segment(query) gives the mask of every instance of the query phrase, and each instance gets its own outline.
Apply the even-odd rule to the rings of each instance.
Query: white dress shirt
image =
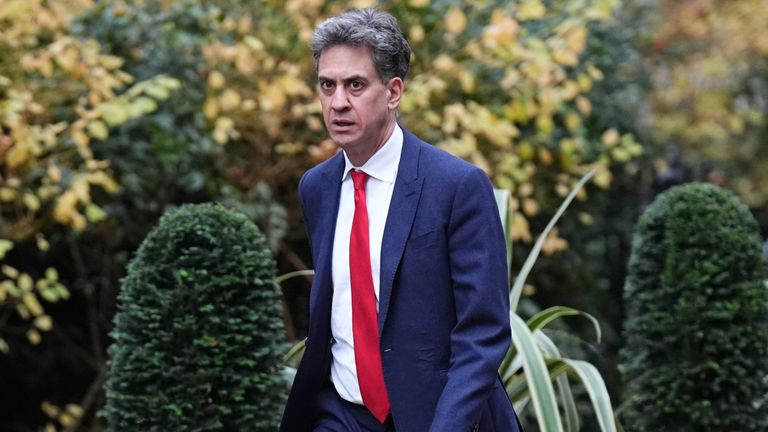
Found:
[[[357,378],[354,349],[350,276],[349,268],[350,236],[355,207],[353,182],[349,173],[353,168],[363,171],[369,176],[366,186],[366,202],[369,224],[370,256],[374,290],[378,307],[380,280],[380,257],[383,234],[394,187],[403,144],[403,132],[396,124],[393,133],[384,145],[361,167],[353,167],[345,152],[345,169],[342,177],[340,199],[333,247],[332,264],[333,296],[331,322],[331,329],[334,340],[331,349],[332,354],[331,379],[339,395],[345,400],[359,404],[363,404]]]

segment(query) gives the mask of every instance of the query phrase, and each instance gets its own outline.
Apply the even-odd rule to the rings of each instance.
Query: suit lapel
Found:
[[[320,202],[321,207],[318,211],[318,223],[311,236],[320,236],[314,246],[318,248],[315,254],[315,282],[313,286],[317,288],[315,295],[314,305],[325,304],[329,307],[332,296],[332,259],[335,230],[339,204],[341,180],[344,166],[344,159],[342,154],[338,152],[322,169],[322,184],[319,189],[322,195]]]
[[[423,178],[418,177],[418,163],[420,151],[418,139],[409,132],[403,128],[404,140],[397,175],[383,236],[381,251],[379,309],[378,323],[380,335],[387,317],[393,286],[394,278],[405,248],[406,243],[413,223],[420,197]]]

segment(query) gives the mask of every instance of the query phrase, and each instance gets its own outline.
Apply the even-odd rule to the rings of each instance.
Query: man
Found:
[[[317,67],[319,90],[325,125],[331,138],[343,151],[308,171],[300,181],[299,192],[316,271],[310,295],[310,322],[305,354],[298,369],[281,425],[282,432],[335,431],[451,432],[455,431],[512,432],[522,429],[496,372],[510,344],[507,265],[505,241],[490,183],[483,171],[424,142],[397,124],[397,113],[410,60],[410,48],[396,20],[388,14],[368,9],[348,12],[320,23],[313,36],[312,47]]]

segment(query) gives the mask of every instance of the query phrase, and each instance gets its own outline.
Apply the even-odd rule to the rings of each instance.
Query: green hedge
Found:
[[[148,235],[130,264],[119,297],[106,386],[107,403],[103,413],[110,431],[274,431],[278,422],[287,386],[280,372],[280,358],[285,336],[281,314],[279,289],[274,281],[275,267],[271,253],[257,227],[244,216],[211,204],[184,206],[163,216],[158,227]]]
[[[626,385],[624,425],[627,431],[670,432],[701,431],[768,431],[768,412],[763,399],[768,392],[766,381],[768,374],[768,296],[765,284],[766,268],[757,224],[748,210],[733,193],[708,184],[692,183],[673,188],[660,195],[641,217],[635,234],[624,296],[626,311],[625,334],[626,345],[622,351],[622,370]]]

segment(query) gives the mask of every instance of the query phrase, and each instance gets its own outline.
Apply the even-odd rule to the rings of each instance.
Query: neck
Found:
[[[346,154],[351,163],[356,167],[360,167],[366,163],[378,150],[382,148],[392,134],[397,121],[392,120],[384,130],[383,134],[379,138],[377,145],[368,149],[364,152],[351,152],[353,151],[346,152]]]

